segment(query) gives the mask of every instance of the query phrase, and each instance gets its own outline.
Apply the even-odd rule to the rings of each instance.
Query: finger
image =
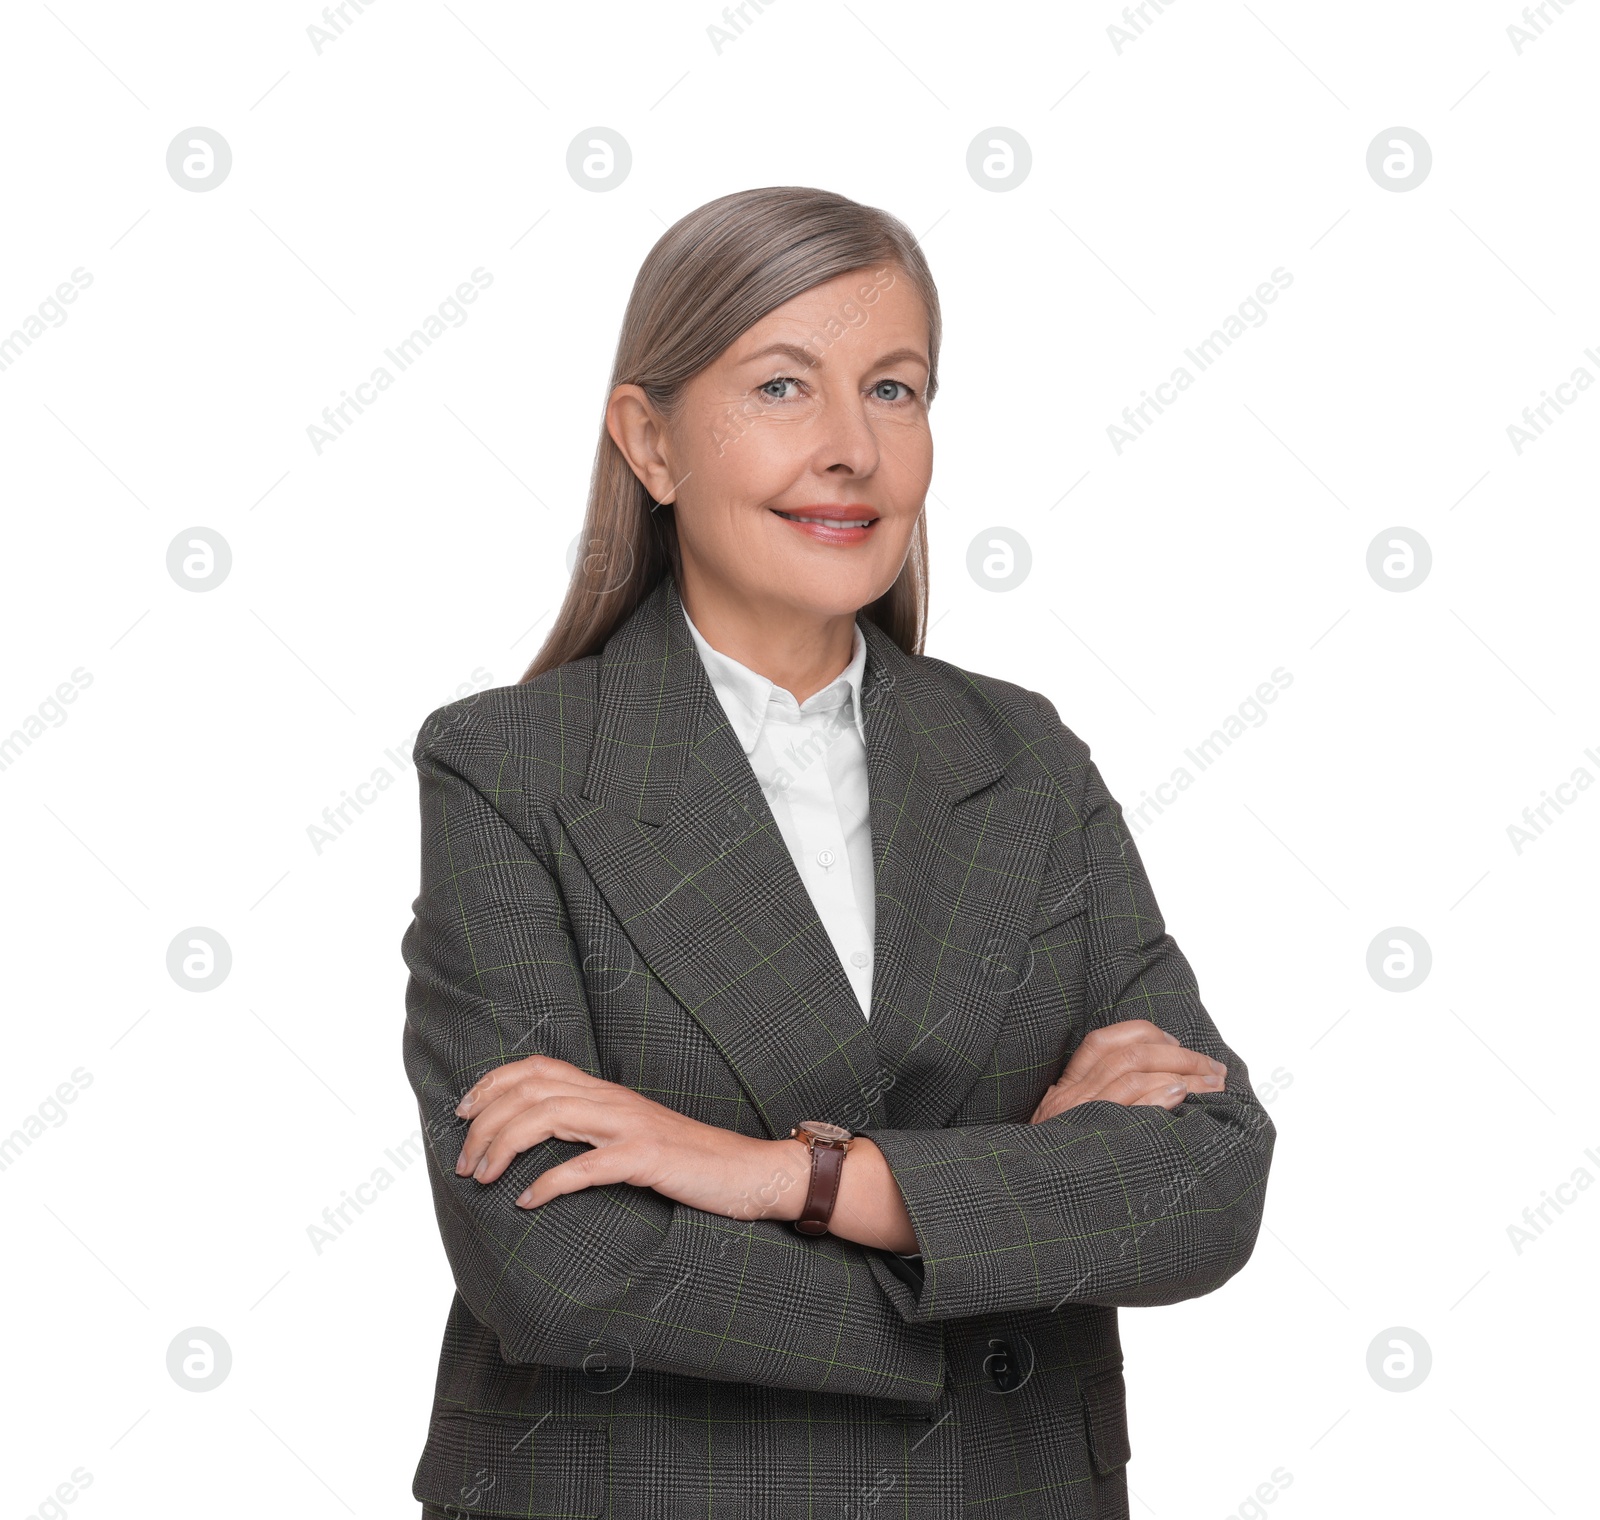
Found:
[[[605,1086],[612,1085],[573,1064],[552,1056],[534,1055],[493,1068],[478,1079],[463,1097],[455,1110],[458,1116],[466,1117],[493,1095],[517,1088],[530,1080],[560,1082],[578,1086]]]
[[[568,1084],[558,1084],[541,1078],[490,1090],[481,1107],[475,1109],[455,1165],[458,1176],[472,1174],[496,1136],[519,1117],[533,1109],[539,1103],[559,1096],[589,1096],[592,1090]]]
[[[1221,1088],[1227,1071],[1223,1064],[1201,1053],[1182,1046],[1166,1046],[1142,1043],[1123,1047],[1103,1058],[1098,1064],[1110,1076],[1122,1071],[1160,1071],[1194,1079],[1197,1088],[1206,1087]]]
[[[1091,1091],[1080,1090],[1079,1086],[1064,1088],[1058,1086],[1050,1089],[1037,1107],[1029,1123],[1039,1123],[1081,1103],[1093,1095]]]
[[[1190,1091],[1186,1080],[1169,1073],[1149,1073],[1129,1072],[1101,1081],[1077,1083],[1065,1088],[1058,1084],[1047,1091],[1029,1122],[1038,1123],[1065,1110],[1096,1099],[1115,1102],[1124,1106],[1146,1104],[1174,1108]]]
[[[1189,1081],[1192,1091],[1221,1091],[1226,1079],[1226,1068],[1201,1053],[1189,1050],[1185,1047],[1140,1043],[1121,1047],[1063,1073],[1063,1081],[1102,1086],[1128,1071],[1164,1072]]]
[[[1155,1080],[1138,1096],[1130,1100],[1129,1106],[1159,1106],[1170,1111],[1182,1103],[1192,1090],[1186,1081],[1163,1074],[1157,1074]]]
[[[1153,1022],[1145,1019],[1130,1019],[1099,1027],[1087,1033],[1079,1048],[1108,1049],[1145,1041],[1167,1044],[1178,1044],[1177,1038]]]
[[[538,1055],[503,1064],[485,1073],[465,1094],[455,1111],[460,1116],[465,1118],[491,1098],[524,1086],[531,1081],[559,1082],[577,1086],[611,1085],[570,1063],[551,1056]]]
[[[544,1171],[515,1201],[520,1208],[536,1208],[558,1197],[592,1187],[627,1181],[631,1178],[634,1164],[626,1145],[612,1144],[585,1153]]]
[[[1131,1071],[1114,1078],[1100,1087],[1095,1096],[1125,1106],[1159,1106],[1170,1109],[1182,1102],[1190,1090],[1185,1079],[1166,1073],[1148,1073]]]
[[[1181,1048],[1176,1037],[1147,1020],[1129,1020],[1090,1031],[1073,1051],[1061,1075],[1079,1076],[1093,1063],[1112,1051],[1138,1044],[1147,1044],[1164,1049]]]
[[[1200,1053],[1180,1047],[1175,1053],[1170,1046],[1147,1045],[1135,1052],[1095,1062],[1050,1086],[1027,1122],[1037,1123],[1065,1109],[1098,1098],[1126,1105],[1156,1103],[1171,1109],[1192,1092],[1219,1092],[1226,1080],[1226,1068]],[[1182,1065],[1182,1071],[1168,1069]]]
[[[484,1072],[463,1096],[454,1111],[463,1118],[475,1107],[481,1106],[492,1094],[497,1096],[516,1087],[536,1069],[537,1058],[526,1058],[504,1063]]]
[[[1192,1093],[1206,1094],[1221,1092],[1220,1080],[1209,1074],[1202,1077],[1193,1074],[1133,1069],[1124,1071],[1102,1070],[1090,1079],[1072,1086],[1078,1102],[1094,1097],[1106,1097],[1123,1104],[1144,1100],[1129,1095],[1170,1088],[1177,1096],[1177,1101]]]
[[[574,1089],[544,1097],[504,1118],[487,1137],[474,1142],[470,1153],[465,1146],[456,1166],[460,1175],[470,1174],[481,1183],[494,1182],[517,1155],[548,1140],[559,1139],[594,1145],[615,1140],[620,1127],[614,1112]]]

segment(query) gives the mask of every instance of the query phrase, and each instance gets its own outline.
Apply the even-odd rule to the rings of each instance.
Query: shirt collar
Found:
[[[793,694],[737,660],[711,647],[684,610],[684,617],[712,683],[747,756],[751,754],[766,721],[771,703],[793,706]],[[802,713],[831,710],[848,699],[856,729],[865,748],[866,740],[861,698],[867,645],[859,623],[855,622],[852,658],[839,676],[799,706]]]

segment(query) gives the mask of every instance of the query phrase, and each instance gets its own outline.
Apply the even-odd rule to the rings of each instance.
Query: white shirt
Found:
[[[864,723],[860,699],[867,644],[858,622],[855,626],[852,658],[839,676],[800,705],[789,691],[710,645],[684,612],[710,681],[746,754],[798,872],[856,994],[864,1015],[869,1017],[875,920],[874,881]]]

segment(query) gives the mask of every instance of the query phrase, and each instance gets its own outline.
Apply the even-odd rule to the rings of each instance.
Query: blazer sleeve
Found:
[[[437,1222],[456,1286],[470,1311],[496,1334],[505,1360],[573,1368],[605,1364],[795,1389],[931,1402],[945,1383],[943,1336],[938,1326],[908,1325],[867,1266],[868,1249],[833,1237],[805,1238],[783,1221],[724,1218],[627,1184],[596,1186],[558,1197],[530,1213],[515,1206],[514,1199],[543,1171],[590,1148],[552,1139],[523,1153],[491,1185],[455,1175],[454,1164],[468,1127],[453,1108],[486,1070],[536,1053],[552,1055],[604,1078],[565,901],[544,857],[516,823],[530,829],[517,764],[487,716],[454,703],[431,716],[415,743],[422,825],[420,891],[401,948],[409,972],[403,1050],[405,1069],[419,1105]]]
[[[1059,746],[1060,808],[1049,878],[1079,886],[1084,910],[1031,939],[1029,978],[1061,976],[1063,1007],[1079,995],[1066,978],[1080,956],[1058,954],[1067,934],[1084,943],[1086,1004],[1082,1031],[1130,1019],[1145,1018],[1228,1067],[1223,1091],[1190,1094],[1173,1110],[1093,1099],[1038,1123],[988,1123],[934,1130],[865,1129],[882,1150],[906,1203],[922,1258],[921,1287],[874,1265],[881,1283],[909,1324],[1066,1304],[1155,1306],[1205,1294],[1224,1284],[1249,1259],[1260,1225],[1275,1128],[1251,1087],[1245,1063],[1226,1045],[1201,1000],[1191,965],[1167,931],[1136,846],[1086,744],[1062,724],[1049,700],[1034,693]]]

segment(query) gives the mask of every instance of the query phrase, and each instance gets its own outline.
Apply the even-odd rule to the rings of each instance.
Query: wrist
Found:
[[[855,1136],[841,1176],[838,1200],[834,1210],[833,1233],[857,1243],[900,1254],[917,1254],[920,1247],[897,1182],[882,1150],[870,1137]]]
[[[769,1142],[779,1148],[769,1173],[776,1178],[779,1193],[772,1217],[787,1222],[797,1220],[803,1211],[810,1182],[811,1166],[810,1147],[806,1141],[791,1137]]]

